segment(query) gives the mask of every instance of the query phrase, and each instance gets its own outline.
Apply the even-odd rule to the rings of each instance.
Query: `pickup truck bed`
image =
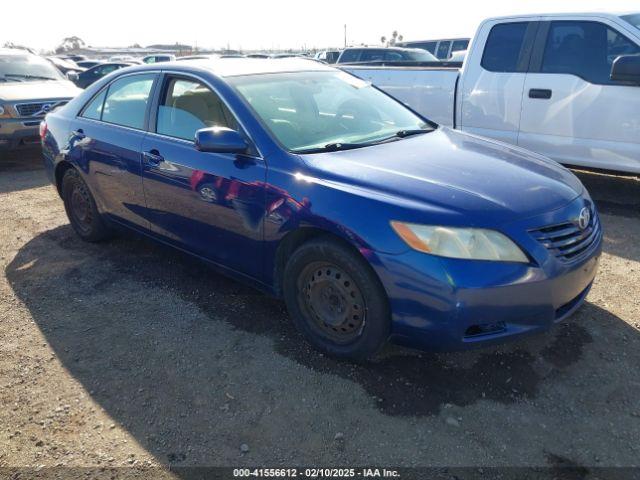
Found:
[[[456,86],[459,76],[459,69],[455,67],[439,67],[407,66],[397,67],[385,65],[349,65],[341,67],[346,71],[364,80],[368,81],[407,105],[419,114],[442,125],[454,127],[454,110],[456,91]]]

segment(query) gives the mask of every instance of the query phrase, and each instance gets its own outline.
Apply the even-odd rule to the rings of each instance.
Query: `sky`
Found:
[[[389,37],[395,29],[407,40],[465,36],[472,36],[480,21],[488,17],[528,13],[591,11],[640,11],[639,0],[497,0],[437,2],[408,0],[379,2],[372,0],[324,0],[317,2],[285,0],[235,0],[231,1],[199,0],[109,0],[103,1],[79,0],[3,0],[2,13],[3,21],[0,30],[0,46],[10,42],[42,50],[53,50],[66,37],[76,35],[89,45],[121,47],[137,44],[144,46],[156,43],[184,43],[204,48],[269,49],[342,47],[344,43],[344,25],[347,24],[347,43],[352,44],[377,44],[383,35]]]

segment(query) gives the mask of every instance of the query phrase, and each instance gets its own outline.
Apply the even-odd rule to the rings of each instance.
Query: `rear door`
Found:
[[[119,77],[95,95],[72,123],[73,137],[70,143],[73,145],[73,155],[86,175],[101,209],[117,220],[130,226],[147,229],[148,223],[145,217],[145,204],[142,186],[142,166],[140,150],[146,133],[149,100],[157,77],[156,73],[143,72]]]
[[[481,58],[481,61],[465,62],[459,88],[459,126],[462,130],[514,144],[517,143],[521,114],[522,96],[526,74],[538,23],[529,18],[521,20],[515,19],[508,21],[489,21],[482,25],[467,58]]]
[[[610,80],[611,65],[618,55],[640,53],[638,43],[607,18],[586,17],[582,19],[573,17],[544,22],[539,31],[534,55],[525,81],[520,132],[518,140],[519,145],[548,156],[561,163],[640,172],[640,88],[616,84]]]

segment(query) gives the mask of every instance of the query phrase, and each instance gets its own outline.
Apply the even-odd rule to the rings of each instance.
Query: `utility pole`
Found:
[[[344,48],[348,47],[347,46],[347,26],[348,25],[344,24]]]

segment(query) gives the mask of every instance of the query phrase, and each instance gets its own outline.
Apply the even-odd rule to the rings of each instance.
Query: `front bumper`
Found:
[[[545,330],[573,313],[584,301],[595,277],[602,246],[602,234],[601,230],[590,248],[575,261],[563,262],[541,245],[526,231],[530,228],[552,224],[559,219],[565,221],[591,200],[580,198],[563,209],[507,226],[503,229],[532,256],[530,264],[461,260],[438,257],[411,251],[398,255],[378,255],[374,265],[388,294],[392,315],[392,341],[416,348],[435,351],[460,350],[497,343],[527,334]]]
[[[11,149],[27,146],[35,145],[40,142],[39,133],[39,127],[40,121],[45,117],[32,117],[28,118],[16,118],[0,119],[0,148]]]

